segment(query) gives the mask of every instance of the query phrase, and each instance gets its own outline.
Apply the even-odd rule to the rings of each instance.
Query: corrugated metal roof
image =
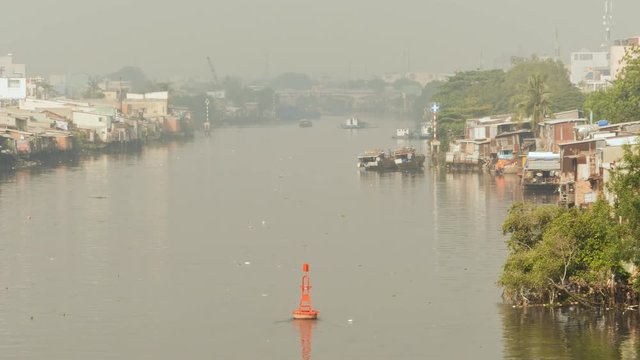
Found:
[[[517,130],[515,131],[502,133],[495,136],[495,138],[504,137],[502,136],[507,136],[524,133],[531,133],[533,132],[529,129],[520,129],[522,130]]]
[[[604,126],[600,127],[600,129],[606,129],[615,128],[623,126],[640,124],[640,121],[630,121],[632,122],[627,122],[621,123],[611,124]]]
[[[559,153],[547,152],[529,152],[527,155],[527,159],[534,160],[558,160],[560,159],[560,155]]]
[[[585,140],[573,141],[569,142],[559,143],[558,146],[562,147],[564,146],[577,144],[602,141],[606,140],[604,139],[587,139]]]
[[[541,122],[540,125],[554,125],[562,123],[573,122],[586,122],[586,119],[574,118],[576,119],[552,119]]]
[[[607,147],[608,146],[615,146],[630,145],[634,145],[640,143],[640,138],[637,136],[627,136],[625,137],[609,138],[605,139]]]

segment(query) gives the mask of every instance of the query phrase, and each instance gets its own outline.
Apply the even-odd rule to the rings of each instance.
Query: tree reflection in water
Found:
[[[640,315],[638,310],[617,311],[609,310],[590,310],[571,307],[551,309],[539,307],[523,309],[504,306],[501,310],[503,322],[503,332],[504,358],[515,359],[640,359],[640,346],[638,328],[640,324]]]

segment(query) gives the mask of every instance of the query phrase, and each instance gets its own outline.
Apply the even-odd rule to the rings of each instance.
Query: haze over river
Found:
[[[637,319],[626,314],[589,314],[576,310],[522,310],[503,305],[496,282],[507,253],[500,227],[511,202],[524,198],[516,177],[495,178],[489,174],[449,173],[426,166],[422,173],[369,173],[356,170],[356,154],[371,148],[393,149],[401,144],[412,144],[427,154],[426,144],[419,141],[401,143],[391,138],[400,121],[389,119],[370,120],[379,127],[354,131],[339,129],[342,118],[327,117],[314,121],[313,128],[300,128],[294,123],[280,126],[214,129],[210,138],[198,136],[192,142],[147,148],[137,155],[99,155],[51,168],[19,171],[0,177],[0,359],[367,359],[632,358],[638,354]],[[302,263],[310,262],[313,306],[321,312],[318,322],[295,322],[289,319],[298,302]],[[539,196],[535,201],[554,201]]]

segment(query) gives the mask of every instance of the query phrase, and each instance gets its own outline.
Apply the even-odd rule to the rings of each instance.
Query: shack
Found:
[[[527,189],[541,188],[548,189],[556,189],[560,183],[560,154],[549,152],[529,152],[526,157],[525,163],[522,176],[522,185]]]

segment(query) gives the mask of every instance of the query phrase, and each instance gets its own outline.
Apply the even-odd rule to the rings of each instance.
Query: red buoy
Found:
[[[310,278],[308,274],[309,270],[309,264],[305,263],[303,266],[303,274],[301,284],[301,297],[298,309],[293,311],[293,315],[294,319],[317,319],[318,311],[314,310],[311,305],[310,288],[311,290]]]

